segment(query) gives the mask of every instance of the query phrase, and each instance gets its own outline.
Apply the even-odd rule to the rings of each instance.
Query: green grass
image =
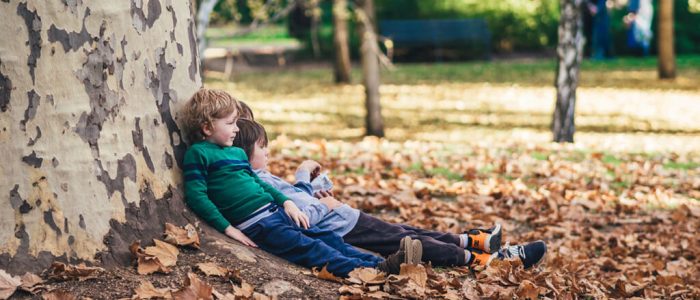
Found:
[[[606,154],[602,157],[601,161],[605,163],[606,164],[618,165],[622,163],[623,161],[620,159],[610,154]]]
[[[534,158],[541,161],[547,161],[548,159],[548,154],[539,152],[532,152],[531,155]]]
[[[447,168],[441,167],[437,167],[439,168],[435,168],[427,170],[427,173],[431,175],[432,176],[441,176],[446,178],[449,180],[454,181],[458,181],[463,180],[464,177],[461,174],[454,172]]]
[[[688,170],[700,168],[700,163],[692,162],[683,163],[681,162],[668,162],[663,165],[664,169],[677,170]]]

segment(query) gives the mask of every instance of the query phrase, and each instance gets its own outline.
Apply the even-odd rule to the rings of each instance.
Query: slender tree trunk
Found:
[[[201,86],[192,10],[189,1],[152,0],[127,2],[108,0],[59,1],[25,1],[0,1],[0,108],[0,152],[3,156],[0,174],[0,268],[12,273],[41,270],[54,260],[129,264],[131,257],[127,250],[130,243],[141,238],[161,236],[165,221],[182,224],[187,222],[188,213],[182,200],[180,163],[185,149],[176,120],[175,110]]]
[[[581,63],[585,41],[583,33],[582,12],[583,0],[560,0],[560,7],[561,13],[558,31],[558,46],[557,48],[558,60],[555,85],[557,90],[557,99],[553,117],[552,125],[553,139],[556,142],[573,142],[575,129],[574,118],[576,99],[576,91],[578,83],[580,63]]]
[[[659,21],[658,30],[659,34],[658,43],[659,52],[658,67],[659,78],[664,79],[671,79],[676,77],[676,69],[674,43],[673,10],[673,0],[659,0]]]
[[[348,41],[348,34],[347,23],[348,17],[347,4],[347,0],[333,0],[333,18],[334,40],[335,55],[334,66],[335,83],[351,83],[351,65]]]
[[[208,46],[205,34],[209,24],[211,14],[215,6],[219,0],[202,0],[198,8],[197,13],[196,21],[197,35],[197,40],[198,50],[201,57],[202,67],[204,63],[204,52]]]
[[[367,112],[366,121],[366,134],[380,137],[384,137],[384,128],[381,110],[379,88],[380,84],[379,63],[379,58],[376,48],[376,34],[373,28],[373,0],[356,0],[359,20],[357,27],[359,35],[361,39],[361,56],[363,75],[363,83],[365,87],[365,104]]]

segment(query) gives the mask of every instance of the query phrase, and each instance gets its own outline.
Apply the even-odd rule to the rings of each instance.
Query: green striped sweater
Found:
[[[223,147],[207,141],[192,144],[185,154],[183,168],[186,203],[201,218],[218,230],[222,232],[232,223],[236,223],[270,202],[274,202],[281,206],[288,198],[268,184],[258,178],[251,168],[245,153],[241,148],[233,147]]]

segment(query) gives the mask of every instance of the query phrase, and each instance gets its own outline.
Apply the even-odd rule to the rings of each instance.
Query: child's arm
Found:
[[[298,226],[308,229],[309,227],[309,223],[308,216],[299,210],[299,209],[289,198],[267,183],[259,178],[255,173],[251,173],[257,183],[268,193],[272,196],[274,201],[279,205],[284,207],[285,211],[289,216]]]
[[[183,172],[185,192],[185,201],[192,211],[220,232],[224,232],[230,225],[229,221],[221,214],[219,210],[209,198],[207,194],[207,185],[206,178],[207,174],[206,163],[204,159],[199,152],[193,151],[187,151],[184,160]]]

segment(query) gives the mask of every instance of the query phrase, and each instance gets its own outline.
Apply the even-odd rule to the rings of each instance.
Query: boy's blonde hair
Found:
[[[202,88],[193,95],[188,101],[183,108],[183,124],[185,128],[186,137],[191,144],[205,139],[203,128],[204,125],[212,125],[214,120],[226,117],[232,113],[236,113],[237,117],[240,113],[241,109],[239,102],[232,96],[225,91]]]

